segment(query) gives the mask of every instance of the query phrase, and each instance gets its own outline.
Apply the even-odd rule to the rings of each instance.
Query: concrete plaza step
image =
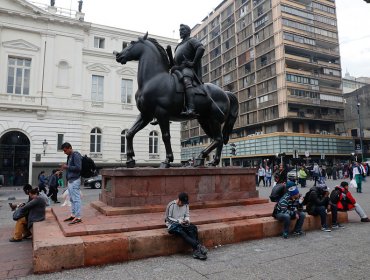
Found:
[[[99,265],[158,256],[168,255],[188,251],[189,247],[178,237],[168,234],[164,224],[164,212],[143,213],[108,216],[90,206],[85,206],[83,210],[83,223],[70,226],[62,220],[69,215],[68,208],[54,207],[51,211],[47,211],[46,220],[34,225],[33,254],[34,273],[40,273],[51,272],[66,269],[95,265]],[[214,208],[202,207],[198,209],[191,208],[191,221],[198,226],[199,237],[203,244],[210,248],[220,244],[229,244],[248,240],[265,238],[280,235],[282,231],[282,224],[270,216],[275,203],[260,203],[248,205],[232,205]],[[307,231],[321,228],[319,217],[314,217],[307,215],[303,229]],[[347,213],[340,212],[338,216],[338,221],[344,223],[348,221]],[[330,222],[331,215],[327,214]]]

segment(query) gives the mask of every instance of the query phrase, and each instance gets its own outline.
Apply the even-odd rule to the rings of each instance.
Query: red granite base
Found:
[[[168,169],[154,168],[137,168],[129,169],[125,168],[111,169],[105,169],[101,171],[103,178],[102,190],[99,200],[110,206],[117,207],[131,207],[153,205],[165,205],[181,192],[187,192],[191,203],[204,202],[253,198],[259,197],[255,187],[255,169],[251,169],[236,167],[222,168],[212,167],[210,168],[172,168]]]
[[[69,215],[68,209],[59,207],[47,212],[47,216],[45,221],[34,224],[33,255],[34,273],[40,273],[51,272],[86,266],[107,264],[157,256],[162,256],[189,251],[189,247],[178,237],[168,234],[163,222],[163,212],[126,215],[107,216],[89,206],[83,208],[83,223],[71,226],[62,220]],[[231,206],[226,207],[195,209],[191,211],[192,222],[198,226],[200,240],[206,246],[210,248],[216,245],[234,243],[243,241],[280,235],[282,231],[282,224],[270,216],[274,203],[262,203],[264,204]],[[320,218],[307,215],[303,229],[307,231],[320,228]],[[338,222],[344,223],[348,221],[347,212],[338,212]],[[328,223],[332,218],[328,214]],[[291,230],[293,229],[294,223],[292,223]]]

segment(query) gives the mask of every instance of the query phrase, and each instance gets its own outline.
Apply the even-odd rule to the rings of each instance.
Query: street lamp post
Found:
[[[359,99],[357,94],[357,109],[359,125],[360,142],[361,156],[361,161],[363,161],[363,138],[362,125],[360,113],[360,104]]]

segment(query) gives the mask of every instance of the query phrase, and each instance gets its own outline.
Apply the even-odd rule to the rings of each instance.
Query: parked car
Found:
[[[287,178],[291,181],[296,181],[297,179],[297,170],[295,169],[293,169],[287,173]]]
[[[98,175],[93,177],[87,178],[84,181],[84,186],[86,187],[90,187],[94,189],[100,189],[102,186],[102,175]]]

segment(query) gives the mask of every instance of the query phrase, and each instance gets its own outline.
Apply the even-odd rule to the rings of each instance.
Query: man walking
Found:
[[[61,148],[67,156],[67,164],[62,164],[61,167],[64,170],[66,170],[66,177],[68,185],[68,190],[70,198],[71,204],[71,216],[65,219],[64,221],[69,223],[69,225],[77,224],[82,222],[81,215],[81,203],[80,186],[81,182],[80,175],[81,170],[82,162],[81,156],[79,152],[73,150],[71,144],[67,142],[62,144]]]

